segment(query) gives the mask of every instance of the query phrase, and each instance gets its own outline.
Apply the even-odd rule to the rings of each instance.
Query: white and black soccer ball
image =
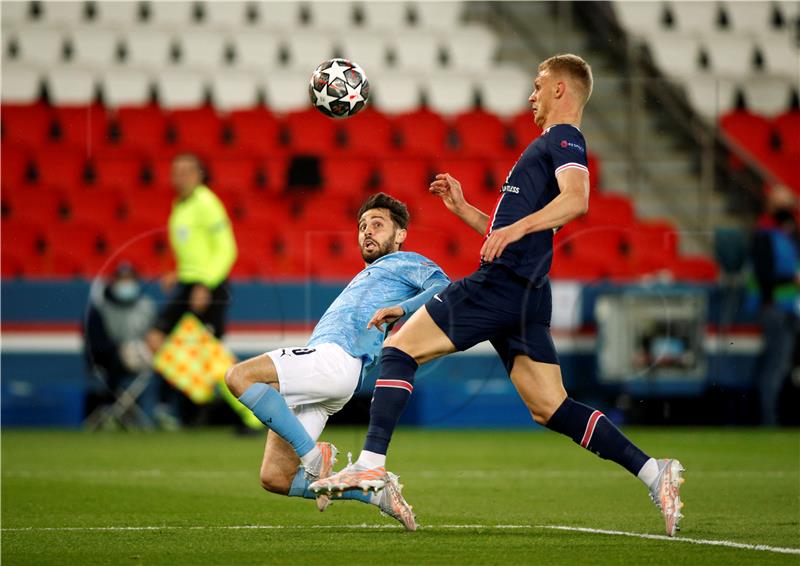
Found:
[[[345,118],[355,115],[365,107],[369,98],[370,86],[366,75],[361,67],[347,59],[335,58],[326,61],[319,65],[311,76],[309,87],[309,93],[310,99],[315,108],[327,116],[335,118]]]

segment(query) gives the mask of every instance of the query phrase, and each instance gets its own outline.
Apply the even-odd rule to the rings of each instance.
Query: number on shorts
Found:
[[[294,355],[305,355],[310,354],[316,351],[314,348],[297,348],[291,350]]]

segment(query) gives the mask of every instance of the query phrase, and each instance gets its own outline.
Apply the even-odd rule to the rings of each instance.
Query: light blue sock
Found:
[[[304,456],[315,447],[316,443],[309,435],[303,426],[290,409],[279,392],[269,385],[262,383],[255,383],[248,388],[239,399],[242,404],[249,408],[260,421],[289,443],[300,457]]]
[[[316,499],[317,495],[307,488],[312,481],[306,479],[304,467],[300,466],[295,476],[290,487],[288,494],[289,497],[300,497],[310,499]],[[372,493],[365,494],[359,490],[353,490],[342,493],[341,497],[337,496],[330,498],[334,501],[339,500],[355,500],[370,504],[376,504],[380,494]]]

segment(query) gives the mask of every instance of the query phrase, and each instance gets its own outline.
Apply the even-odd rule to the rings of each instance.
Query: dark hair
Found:
[[[366,211],[380,208],[389,210],[393,223],[403,229],[406,229],[410,220],[410,216],[406,205],[402,202],[382,192],[380,192],[370,196],[361,206],[356,217],[358,222]]]

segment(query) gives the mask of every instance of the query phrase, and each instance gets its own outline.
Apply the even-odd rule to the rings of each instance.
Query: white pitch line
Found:
[[[460,530],[465,529],[488,530],[525,530],[544,529],[617,536],[622,536],[671,542],[682,542],[700,545],[716,546],[776,553],[800,555],[800,548],[776,547],[767,545],[742,543],[723,540],[697,539],[685,537],[670,537],[663,535],[556,525],[497,524],[493,525],[479,524],[446,524],[442,525],[419,526],[419,530]],[[170,525],[156,526],[81,527],[35,527],[1,528],[1,532],[68,532],[73,531],[96,532],[123,532],[177,530],[400,530],[399,526],[387,525],[350,524],[352,525],[259,525],[191,526]]]
[[[721,540],[697,539],[685,537],[669,537],[665,535],[655,535],[651,534],[599,529],[553,525],[540,525],[539,528],[597,534],[611,535],[616,536],[624,536],[647,539],[690,543],[701,545],[720,546],[741,549],[800,555],[800,548],[776,547],[765,545],[758,545]]]

